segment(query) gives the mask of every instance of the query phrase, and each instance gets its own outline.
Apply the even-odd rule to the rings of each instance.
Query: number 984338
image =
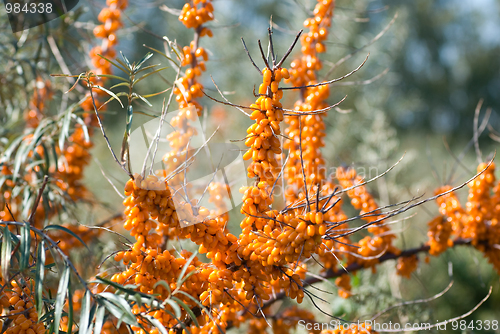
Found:
[[[53,11],[53,4],[48,1],[26,0],[19,2],[5,2],[5,6],[7,13],[12,14],[51,14]]]

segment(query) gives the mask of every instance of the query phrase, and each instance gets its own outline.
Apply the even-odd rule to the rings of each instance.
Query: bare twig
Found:
[[[31,224],[29,225],[34,225],[34,220],[36,211],[41,199],[43,193],[46,186],[48,182],[48,175],[45,175],[43,181],[42,185],[39,191],[32,208],[28,221]]]
[[[294,48],[299,38],[303,31],[302,28],[297,34],[293,42],[282,58],[278,63],[276,66],[279,68],[280,67],[281,67],[284,62],[290,54]]]
[[[267,60],[262,47],[261,42],[262,41],[258,40],[258,43],[262,58],[267,68],[270,69],[270,67]]]
[[[282,90],[303,89],[308,88],[315,87],[332,84],[332,83],[337,82],[346,78],[352,75],[361,69],[361,67],[365,64],[368,59],[369,55],[369,52],[368,54],[364,60],[357,68],[343,76],[340,77],[332,80],[326,81],[316,84],[302,86],[286,87],[281,87],[277,89]]]
[[[134,178],[130,171],[126,169],[126,167],[120,162],[111,146],[109,139],[106,134],[103,126],[102,121],[97,110],[94,97],[92,91],[93,86],[89,79],[89,88],[90,94],[92,101],[93,106],[100,129],[108,147],[114,159],[119,166],[128,174],[131,179],[135,179]]]
[[[349,54],[338,61],[331,67],[325,75],[325,77],[328,77],[336,68],[349,59],[367,47],[373,44],[374,43],[384,35],[394,23],[398,17],[398,13],[396,13],[393,18],[385,28],[371,40],[369,42],[358,49]]]
[[[474,145],[476,153],[476,157],[479,165],[482,161],[481,152],[479,146],[478,137],[479,139],[478,130],[478,121],[481,108],[484,100],[482,98],[478,103],[475,110],[474,116],[473,129],[473,133]]]
[[[252,58],[250,54],[243,38],[241,38],[241,40],[243,44],[245,51],[250,60],[253,65],[258,71],[260,75],[263,75],[261,70],[260,69],[255,63]]]
[[[454,282],[453,283],[453,279],[444,290],[440,292],[429,298],[422,299],[404,302],[393,305],[381,311],[374,315],[371,319],[372,321],[374,320],[383,314],[391,310],[391,309],[398,308],[402,306],[412,305],[420,303],[427,303],[436,299],[437,299],[445,294],[452,287]]]

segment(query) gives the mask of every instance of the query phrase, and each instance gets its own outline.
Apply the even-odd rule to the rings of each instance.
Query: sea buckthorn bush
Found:
[[[314,333],[376,333],[377,329],[356,319],[340,319],[317,304],[325,299],[339,300],[327,293],[334,292],[344,299],[356,298],[360,270],[375,273],[385,263],[391,263],[396,274],[409,280],[421,264],[423,256],[439,256],[456,246],[473,247],[500,273],[500,183],[495,179],[493,158],[482,161],[468,181],[458,186],[444,185],[435,190],[434,197],[412,198],[381,207],[371,184],[397,166],[368,179],[353,167],[340,164],[328,175],[324,151],[328,148],[326,115],[347,99],[331,102],[332,85],[362,70],[368,59],[337,78],[324,78],[322,74],[336,8],[334,0],[318,0],[296,34],[287,36],[288,49],[279,49],[273,24],[262,32],[266,43],[258,42],[258,48],[242,47],[249,59],[240,65],[257,71],[251,103],[231,101],[217,85],[208,87],[208,65],[218,50],[212,49],[211,39],[217,39],[217,7],[209,0],[188,0],[177,9],[168,7],[166,11],[177,16],[179,28],[190,32],[192,40],[186,41],[164,36],[164,51],[151,47],[141,59],[134,61],[119,51],[129,5],[127,0],[107,0],[97,15],[86,59],[91,66],[81,73],[67,73],[62,63],[50,68],[45,62],[34,59],[35,75],[24,71],[16,48],[11,49],[13,66],[6,66],[4,77],[16,85],[29,80],[26,95],[4,101],[7,123],[2,129],[0,199],[1,256],[0,297],[2,334],[83,333],[134,333],[149,334],[250,332],[292,333],[296,330]],[[189,143],[198,134],[200,117],[211,118],[207,103],[218,103],[213,116],[223,123],[229,110],[239,112],[249,127],[240,139],[241,161],[245,161],[247,183],[239,185],[239,194],[231,183],[211,180],[204,189],[196,189],[187,176],[198,153]],[[87,187],[84,176],[93,156],[94,141],[101,137],[113,160],[113,176],[121,173],[127,180],[116,188],[113,178],[107,177],[123,199],[118,213],[84,225],[78,217],[85,211],[95,211],[98,190]],[[420,247],[406,248],[393,227],[393,218],[411,209],[435,200],[439,213],[426,224],[427,240]],[[163,98],[161,110],[150,116],[158,120],[159,128],[145,152],[133,152],[132,130],[143,105],[153,108],[157,97]],[[110,127],[104,120],[114,103],[126,125],[119,154],[109,137]],[[160,76],[164,85],[153,93],[144,94],[141,84]],[[132,153],[145,153],[142,171],[131,169]],[[331,330],[319,326],[325,315],[345,325]],[[60,61],[53,42],[39,52]],[[241,197],[241,205],[232,211],[224,197]],[[465,186],[470,190],[463,206],[456,191]],[[61,111],[52,103],[56,94],[64,103]],[[162,137],[162,125],[177,129]],[[331,282],[327,292],[315,286],[323,282]],[[87,254],[99,255],[99,263],[89,259]],[[204,195],[214,207],[203,205]],[[150,63],[152,58],[169,66]],[[283,198],[275,192],[281,186]]]

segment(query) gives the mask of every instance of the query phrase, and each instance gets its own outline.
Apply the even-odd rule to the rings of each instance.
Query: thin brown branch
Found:
[[[315,87],[332,84],[332,83],[340,81],[352,75],[361,69],[361,68],[366,62],[367,61],[370,54],[368,52],[368,54],[362,63],[355,69],[341,77],[328,81],[326,81],[316,84],[302,86],[288,87],[280,87],[279,90],[303,89],[308,88]]]
[[[28,222],[31,224],[29,225],[34,225],[34,220],[36,211],[42,196],[44,190],[48,182],[48,175],[45,175],[43,181],[42,185],[40,189],[33,205],[32,210],[29,217]]]

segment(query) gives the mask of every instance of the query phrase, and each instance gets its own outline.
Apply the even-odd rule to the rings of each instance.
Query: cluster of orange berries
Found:
[[[121,13],[125,10],[128,5],[128,0],[106,0],[107,7],[103,8],[97,18],[102,24],[96,26],[93,32],[95,37],[102,39],[101,45],[93,47],[89,53],[94,68],[93,73],[97,75],[107,74],[111,74],[111,64],[99,55],[109,58],[116,58],[116,52],[113,47],[119,42],[116,35],[117,30],[123,26],[121,19]],[[93,112],[94,108],[92,99],[88,93],[87,97],[81,105],[85,113],[85,123],[88,125],[97,126],[97,120]],[[101,77],[95,77],[90,80],[95,84],[102,85],[107,78]],[[104,91],[98,89],[94,91],[98,95],[106,95]],[[102,104],[96,99],[93,100],[98,109]]]
[[[52,98],[53,94],[51,89],[51,85],[49,80],[44,80],[38,76],[35,81],[35,86],[32,98],[30,100],[29,105],[30,109],[25,113],[24,118],[26,122],[26,127],[31,128],[37,128],[43,116],[43,111],[45,110],[46,102]]]
[[[107,74],[111,74],[111,64],[107,61],[99,56],[99,54],[112,59],[116,56],[116,52],[113,48],[117,43],[116,32],[122,25],[120,18],[122,12],[128,5],[128,0],[106,0],[107,7],[103,8],[97,18],[102,24],[95,27],[93,32],[95,37],[103,40],[100,46],[96,46],[91,49],[89,53],[94,68],[93,73],[97,75]],[[89,151],[93,145],[90,141],[87,141],[85,134],[81,126],[77,125],[73,134],[68,139],[71,143],[63,150],[64,161],[61,161],[58,167],[61,178],[67,185],[61,184],[62,188],[68,192],[72,199],[82,198],[86,191],[79,181],[83,178],[83,168],[90,162],[90,156]],[[80,104],[84,112],[84,121],[88,127],[89,137],[94,132],[92,127],[97,126],[97,119],[94,113],[94,103],[98,109],[102,105],[98,98],[93,98],[87,93],[87,98]],[[103,77],[95,77],[90,80],[95,84],[102,85],[105,80]],[[98,89],[94,91],[97,95],[107,94],[103,91]]]
[[[189,106],[183,107],[179,111],[176,116],[171,119],[170,124],[175,130],[168,134],[166,138],[169,143],[171,150],[164,155],[162,159],[166,166],[165,175],[167,177],[167,171],[173,174],[170,178],[170,185],[183,185],[184,173],[175,173],[178,167],[184,162],[191,157],[186,151],[191,138],[198,134],[196,128],[189,122],[195,122],[200,113],[196,111],[198,102],[192,101]],[[187,85],[187,78],[181,78],[180,82]]]
[[[248,327],[247,334],[260,333],[266,333],[267,328],[269,328],[268,320],[271,320],[272,333],[277,334],[286,334],[296,329],[299,321],[303,321],[309,325],[315,323],[315,317],[313,313],[307,310],[299,308],[297,306],[293,306],[286,309],[281,313],[274,315],[270,312],[269,308],[266,308],[262,311],[266,317],[258,318],[252,317],[248,322]],[[312,330],[309,334],[319,334],[320,330]]]
[[[62,155],[64,158],[59,161],[58,172],[60,179],[58,183],[62,190],[66,191],[70,196],[74,200],[85,197],[87,190],[80,182],[83,177],[83,170],[90,160],[89,150],[93,147],[93,143],[87,140],[84,130],[80,125],[76,125],[73,134],[67,139],[70,143],[63,150]],[[107,7],[103,8],[99,14],[98,19],[102,24],[97,26],[94,30],[94,36],[103,40],[102,44],[91,49],[89,53],[92,63],[94,67],[93,71],[96,75],[107,74],[111,74],[111,64],[107,61],[99,56],[98,54],[111,58],[116,57],[116,52],[112,47],[117,44],[117,39],[115,34],[116,30],[122,26],[120,19],[122,11],[127,7],[128,0],[107,0]],[[98,98],[93,98],[88,93],[86,98],[81,104],[84,114],[84,121],[88,128],[88,133],[90,137],[94,131],[92,127],[97,126],[97,119],[94,113],[94,103],[98,109],[102,105]],[[91,79],[94,84],[102,85],[105,80],[102,76],[99,78],[95,77]],[[97,95],[104,95],[104,91],[98,89],[94,91]]]
[[[165,182],[161,181],[158,177],[151,175],[143,179],[141,175],[135,173],[134,180],[129,180],[125,186],[125,195],[128,196],[123,203],[126,208],[124,212],[126,219],[124,226],[138,242],[135,244],[133,252],[135,256],[139,255],[142,248],[155,248],[161,243],[162,230],[160,226],[162,224],[173,227],[179,227],[179,221],[177,213],[175,211],[175,205],[171,197],[170,189],[166,186]],[[149,234],[151,229],[157,229],[158,233]],[[151,219],[155,219],[161,224],[159,225]]]
[[[249,107],[253,110],[250,118],[256,122],[247,129],[248,134],[245,143],[249,148],[243,156],[244,160],[253,160],[247,169],[249,178],[256,178],[254,185],[239,189],[243,194],[243,204],[240,212],[246,216],[241,223],[242,232],[238,241],[239,245],[238,253],[241,258],[250,262],[248,269],[243,275],[251,276],[243,282],[249,300],[255,297],[258,303],[269,298],[269,287],[262,283],[270,281],[270,275],[275,279],[282,276],[277,266],[281,266],[295,254],[295,250],[292,246],[285,248],[298,237],[299,233],[295,231],[296,226],[291,226],[287,232],[278,229],[288,221],[298,226],[298,219],[291,221],[290,217],[281,215],[275,210],[270,210],[273,200],[272,191],[279,168],[279,164],[275,156],[281,153],[280,142],[277,137],[280,133],[280,123],[283,119],[282,106],[280,100],[283,92],[279,90],[279,83],[283,77],[288,77],[288,70],[279,68],[272,70],[266,67],[262,72],[263,81],[259,88],[259,96],[254,104]],[[295,284],[291,284],[295,297],[303,298],[303,291]],[[300,229],[301,237],[306,235],[307,224]],[[311,250],[316,246],[313,240]],[[305,242],[303,237],[299,242]]]
[[[276,171],[279,166],[276,155],[281,153],[280,140],[276,137],[280,135],[280,123],[283,119],[282,105],[280,101],[283,95],[282,90],[279,90],[279,83],[282,78],[287,78],[289,75],[287,70],[283,68],[272,70],[266,68],[262,71],[263,77],[263,82],[259,88],[259,96],[254,104],[250,106],[253,111],[249,118],[256,122],[248,128],[245,144],[249,148],[243,156],[244,160],[252,159],[252,163],[248,169],[248,173],[249,179],[257,176],[259,180],[268,184],[266,187],[274,185]],[[256,187],[252,187],[249,192],[262,192]],[[255,195],[246,198],[255,197]],[[267,205],[263,202],[263,206]]]
[[[466,215],[463,224],[461,235],[462,238],[473,238],[472,244],[478,247],[478,241],[483,240],[487,237],[487,233],[493,231],[488,231],[488,224],[485,222],[491,222],[494,217],[494,205],[491,200],[491,193],[495,179],[494,173],[495,167],[494,163],[488,167],[486,163],[480,163],[477,168],[478,173],[487,168],[482,174],[468,184],[469,188],[469,193],[465,211]]]
[[[181,60],[181,66],[188,67],[185,71],[184,75],[177,80],[174,89],[174,93],[180,109],[177,115],[171,121],[171,125],[177,130],[167,135],[167,140],[170,144],[172,150],[162,158],[166,166],[166,172],[173,174],[176,169],[190,156],[186,156],[186,150],[190,139],[197,134],[195,127],[189,122],[193,122],[202,114],[202,106],[196,99],[203,97],[203,85],[196,80],[198,79],[206,69],[205,63],[208,59],[208,53],[203,47],[199,46],[199,38],[195,37],[189,46],[183,46],[183,57]],[[213,7],[210,1],[206,0],[201,1],[198,0],[194,1],[187,1],[183,8],[179,19],[188,28],[194,28],[200,38],[206,35],[211,37],[212,33],[209,29],[202,26],[205,22],[213,19]],[[170,185],[180,185],[183,180],[183,173],[178,173],[171,178]]]
[[[397,263],[397,274],[403,277],[410,278],[412,273],[417,269],[418,265],[418,258],[416,254],[413,255],[405,257],[399,257]]]
[[[287,116],[285,120],[289,127],[284,132],[291,140],[284,143],[284,148],[289,150],[289,158],[284,174],[286,180],[291,187],[287,191],[286,196],[287,202],[292,202],[300,196],[301,189],[314,185],[321,184],[325,181],[326,176],[322,168],[325,163],[320,149],[324,146],[325,127],[322,114],[313,114],[305,117]],[[327,37],[329,27],[334,8],[334,1],[325,1],[319,0],[314,11],[314,18],[307,18],[303,25],[310,30],[301,36],[302,53],[301,57],[291,61],[290,77],[288,81],[295,86],[311,85],[317,83],[316,71],[322,68],[321,61],[318,57],[319,54],[325,52],[325,48],[315,47],[322,44]],[[326,100],[329,96],[329,89],[327,85],[316,86],[301,90],[301,98],[295,104],[294,111],[310,112],[327,107]],[[303,179],[302,165],[306,176],[306,186]]]
[[[371,267],[378,262],[378,257],[388,252],[398,255],[401,252],[391,243],[395,237],[391,232],[388,226],[375,221],[383,218],[378,210],[378,206],[372,196],[362,184],[364,180],[361,176],[357,175],[353,168],[346,169],[339,167],[336,174],[340,184],[344,189],[351,188],[347,193],[353,207],[360,212],[362,219],[369,223],[373,223],[367,229],[374,237],[368,236],[360,240],[358,244],[358,254],[363,257],[356,260],[367,267]]]
[[[455,193],[451,192],[437,198],[436,201],[439,207],[439,211],[442,216],[446,217],[446,223],[450,225],[452,229],[454,234],[461,235],[463,226],[462,220],[465,213]],[[442,186],[435,190],[435,195],[441,194],[448,191],[453,188],[450,186]]]
[[[450,238],[452,231],[452,226],[450,217],[445,218],[441,216],[437,216],[428,223],[429,229],[427,233],[429,239],[428,243],[430,248],[428,253],[431,255],[436,256],[444,252],[448,248],[453,246],[453,242]]]
[[[346,273],[336,278],[335,283],[339,289],[338,290],[338,295],[343,298],[349,298],[351,295],[351,289],[352,289],[350,276]]]
[[[308,188],[310,193],[316,193],[319,186],[322,197],[334,191],[335,186],[332,180],[327,179],[324,167],[324,160],[321,150],[324,146],[325,126],[322,113],[304,116],[286,117],[285,120],[289,127],[284,132],[290,140],[285,142],[284,147],[289,150],[288,162],[284,172],[288,185],[285,195],[287,203],[302,202],[306,201],[304,188]],[[334,8],[334,1],[319,1],[316,5],[313,18],[307,18],[303,25],[310,30],[301,36],[302,56],[291,63],[290,76],[289,80],[294,86],[311,85],[317,83],[316,71],[323,67],[318,55],[326,51],[323,42],[326,40]],[[337,241],[332,239],[324,240],[318,248],[317,252],[325,269],[335,268],[341,259],[347,264],[353,263],[353,257],[348,254],[352,251],[348,237],[344,236]],[[309,87],[301,90],[301,98],[296,103],[294,108],[296,112],[311,112],[328,107],[326,101],[329,96],[329,88],[326,84],[314,87]],[[341,221],[347,218],[341,209],[342,201],[335,196],[330,202],[339,201],[325,213],[325,220],[332,222]],[[345,298],[350,295],[350,280],[348,274],[336,279],[339,295]],[[343,225],[332,229],[331,233],[337,229],[344,229]],[[318,204],[323,207],[325,200]]]
[[[296,86],[301,86],[309,84],[313,81],[317,80],[315,72],[322,68],[322,64],[317,54],[326,52],[326,48],[323,42],[327,39],[328,33],[328,28],[330,27],[335,5],[335,0],[319,0],[313,12],[314,17],[305,19],[304,26],[310,30],[301,36],[301,46],[302,58],[292,61],[290,73],[291,77],[290,81]]]
[[[300,320],[305,321],[305,323],[312,323],[315,321],[315,317],[313,313],[307,310],[303,309],[294,306],[287,309],[277,317],[273,318],[272,325],[274,334],[285,334],[289,333],[292,329],[296,328]],[[311,334],[317,334],[320,332],[312,330]]]
[[[51,99],[53,94],[49,80],[43,80],[41,77],[36,78],[32,97],[29,102],[29,109],[24,115],[24,119],[26,122],[26,128],[33,129],[37,128],[43,116],[45,109],[47,100]],[[0,213],[0,220],[14,220],[19,210],[17,206],[21,203],[21,198],[12,198],[12,188],[16,185],[9,177],[4,184],[5,188],[1,198],[4,205],[8,204],[14,217],[13,218],[6,206]],[[42,159],[44,156],[44,151],[43,146],[39,145],[33,150],[27,153],[29,158],[34,158],[35,154]],[[37,209],[35,222],[40,226],[40,221],[45,216],[43,208],[40,205]],[[5,163],[2,163],[2,175],[7,176],[12,175],[12,168]],[[33,134],[24,135],[23,141],[28,145],[33,139]],[[29,172],[28,174],[24,175],[24,180],[30,183],[33,178]],[[39,172],[41,167],[37,165],[31,168],[30,172]]]
[[[89,151],[93,145],[91,142],[86,140],[85,134],[83,128],[79,127],[76,127],[72,135],[68,139],[69,143],[63,151],[61,155],[63,158],[58,161],[59,164],[57,172],[57,183],[61,189],[66,192],[74,200],[85,197],[87,190],[81,183],[85,166],[89,163],[90,155]]]
[[[1,189],[6,189],[1,193],[0,200],[0,204],[2,209],[0,212],[0,220],[5,221],[15,221],[15,217],[17,215],[13,212],[14,208],[13,209],[12,189],[15,185],[13,180],[9,177],[13,174],[11,169],[6,163],[2,163],[1,175],[6,178],[5,183]],[[18,201],[19,203],[19,199],[15,199]]]
[[[179,19],[186,27],[190,29],[193,28],[198,30],[201,37],[208,35],[210,38],[213,35],[211,30],[205,27],[202,27],[203,24],[214,19],[213,13],[214,9],[211,0],[194,0],[187,2],[183,7]]]
[[[229,209],[228,205],[226,201],[228,194],[230,197],[231,191],[230,187],[228,184],[221,182],[211,182],[209,186],[208,185],[209,202],[214,205],[214,209],[211,210],[211,217],[221,217],[219,218],[226,222],[229,220],[229,215],[228,213]]]
[[[98,19],[102,24],[96,26],[93,31],[95,37],[103,39],[103,43],[101,49],[94,48],[92,53],[100,53],[99,51],[105,50],[117,44],[116,31],[122,27],[123,25],[120,19],[121,17],[121,12],[128,6],[128,0],[107,0],[107,7],[103,8],[98,16]],[[111,74],[109,62],[101,62],[96,57],[93,61],[93,64],[99,73],[96,74]],[[114,50],[113,53],[108,55],[112,57],[114,56]]]
[[[284,142],[284,148],[289,150],[288,161],[283,174],[288,185],[285,195],[287,203],[302,203],[306,201],[306,193],[303,189],[309,189],[309,194],[318,192],[322,196],[327,195],[334,191],[335,185],[331,179],[327,179],[324,166],[324,160],[321,150],[324,146],[325,126],[323,119],[324,114],[312,114],[305,116],[291,116],[284,118],[289,127],[284,132],[291,140]],[[318,55],[326,51],[324,43],[327,37],[334,9],[334,1],[324,0],[318,0],[313,13],[314,17],[306,19],[304,26],[310,30],[301,36],[302,53],[301,57],[292,61],[291,65],[289,82],[296,86],[318,84],[316,72],[323,67]],[[348,236],[341,236],[336,240],[329,238],[322,241],[316,251],[325,270],[336,268],[341,260],[348,265],[354,262],[354,257],[349,254],[353,252]],[[314,87],[309,87],[301,90],[301,98],[296,103],[294,109],[297,113],[302,112],[310,113],[328,107],[326,101],[329,96],[329,89],[326,84]],[[332,222],[342,221],[347,218],[342,209],[342,200],[335,195],[330,201],[336,204],[325,212],[325,220]],[[339,288],[339,295],[345,298],[350,295],[350,279],[348,275],[343,275],[335,280]],[[339,226],[330,228],[330,234],[336,234],[335,230],[345,230],[345,226]],[[323,207],[326,201],[321,201],[318,206]]]
[[[136,241],[131,250],[120,252],[115,256],[115,261],[122,261],[127,267],[125,271],[113,275],[112,280],[120,284],[135,283],[143,293],[159,293],[164,299],[170,295],[161,285],[154,287],[158,281],[163,280],[169,283],[172,290],[178,288],[201,301],[206,306],[217,305],[221,303],[227,304],[231,299],[224,291],[233,287],[232,272],[225,267],[229,264],[241,265],[236,253],[237,238],[225,230],[226,221],[222,219],[207,219],[210,210],[202,207],[196,207],[194,203],[175,203],[171,196],[171,191],[164,181],[153,175],[143,178],[138,174],[134,174],[134,179],[127,182],[125,189],[126,198],[124,202],[126,206],[125,213],[127,217],[124,227],[130,230]],[[175,283],[190,253],[182,251],[180,258],[173,257],[173,251],[157,251],[166,231],[173,232],[175,236],[189,239],[200,246],[199,253],[204,253],[213,261],[211,265],[201,263],[196,256],[186,272],[197,271],[179,288]],[[168,315],[168,312],[159,311],[153,315],[168,327],[176,326],[175,319]],[[194,217],[194,221],[202,223],[193,225],[189,216]],[[183,301],[191,306],[192,300],[187,298]]]
[[[52,239],[57,242],[60,249],[67,254],[68,254],[70,250],[80,246],[83,247],[80,241],[66,232],[56,231],[51,231],[49,234]],[[85,244],[88,244],[95,240],[101,233],[101,229],[95,229],[80,225],[77,226],[68,224],[62,224],[63,227],[69,230],[79,237]]]
[[[32,292],[28,284],[21,286],[14,279],[10,283],[11,289],[5,288],[0,299],[0,304],[3,309],[2,318],[6,318],[11,320],[11,323],[5,329],[5,320],[3,330],[7,334],[41,334],[45,333],[45,328],[43,324],[38,322],[38,315],[33,302]]]
[[[185,250],[181,252],[181,257],[174,257],[171,252],[167,250],[160,252],[155,249],[147,248],[138,256],[130,260],[125,252],[118,253],[115,257],[115,260],[130,264],[125,272],[113,274],[111,280],[121,284],[134,284],[140,287],[139,290],[144,293],[153,294],[158,294],[160,299],[167,299],[170,295],[170,291],[163,286],[155,284],[162,280],[169,282],[169,286],[172,292],[178,288],[182,291],[196,298],[200,298],[203,302],[206,297],[206,291],[211,282],[217,281],[217,274],[214,279],[211,276],[213,269],[202,263],[196,258],[190,263],[185,275],[188,275],[193,272],[181,286],[177,286],[175,283],[188,259],[192,254]],[[152,315],[163,322],[164,326],[173,327],[177,324],[175,318],[171,317],[168,312],[162,311],[155,311]],[[190,298],[182,298],[186,303],[192,307],[196,306]],[[145,312],[140,307],[136,307],[136,312]],[[172,308],[166,310],[172,312]],[[209,301],[213,298],[210,295]]]
[[[458,238],[471,240],[472,245],[485,254],[496,270],[500,272],[500,250],[494,246],[500,242],[500,181],[495,186],[495,163],[491,162],[490,164],[482,163],[478,165],[477,172],[481,174],[469,183],[469,196],[464,210],[454,192],[436,198],[442,217],[437,217],[430,222],[429,239],[430,255],[437,255],[453,245],[452,235]],[[451,189],[449,185],[436,190],[436,195],[441,194]]]

